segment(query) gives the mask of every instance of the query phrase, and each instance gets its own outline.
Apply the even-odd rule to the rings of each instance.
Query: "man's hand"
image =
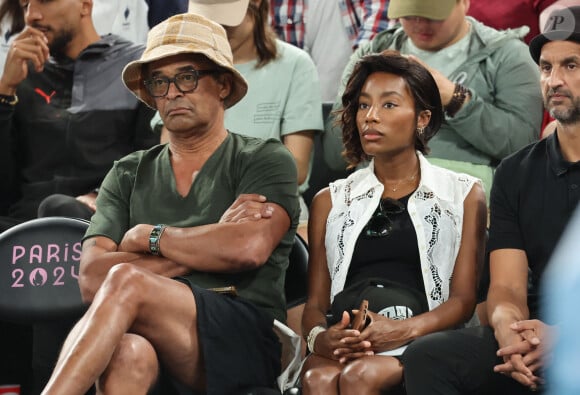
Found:
[[[78,196],[77,195],[76,200],[86,205],[87,206],[94,212],[96,211],[96,202],[97,194],[94,192],[90,192],[90,193],[83,195]]]
[[[19,84],[27,77],[30,64],[38,72],[42,71],[45,63],[49,57],[49,50],[46,37],[41,31],[32,27],[28,26],[19,34],[11,45],[8,52],[2,76],[0,80],[0,94],[14,94]]]
[[[448,105],[452,98],[455,88],[455,83],[451,81],[439,71],[431,67],[415,56],[413,55],[409,55],[408,58],[418,63],[424,67],[430,72],[434,79],[439,89],[442,103],[444,107]]]
[[[147,224],[138,224],[127,231],[118,247],[117,251],[120,252],[146,253],[149,252],[149,237],[154,226]]]
[[[242,223],[248,221],[256,221],[265,218],[271,218],[274,207],[266,202],[267,198],[264,196],[256,194],[241,194],[232,204],[221,217],[219,223]]]
[[[513,379],[530,388],[536,388],[539,384],[543,384],[543,379],[536,373],[544,364],[547,355],[551,347],[551,343],[550,336],[553,331],[551,327],[539,320],[526,320],[512,323],[509,327],[510,331],[520,339],[505,345],[498,350],[497,355],[504,358],[504,363],[494,367],[494,371],[504,374],[509,374]]]

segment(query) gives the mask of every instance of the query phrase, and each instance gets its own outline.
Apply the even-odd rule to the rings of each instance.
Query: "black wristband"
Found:
[[[18,102],[19,101],[17,96],[15,95],[1,95],[0,93],[0,105],[15,106]]]

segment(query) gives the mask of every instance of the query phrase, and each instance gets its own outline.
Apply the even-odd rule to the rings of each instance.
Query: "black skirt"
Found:
[[[273,329],[273,318],[243,298],[223,295],[196,286],[183,278],[176,279],[188,284],[192,290],[196,303],[199,340],[206,372],[207,395],[238,394],[255,387],[264,387],[277,388],[276,379],[281,374],[281,344]]]

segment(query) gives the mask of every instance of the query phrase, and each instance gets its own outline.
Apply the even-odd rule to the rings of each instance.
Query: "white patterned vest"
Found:
[[[463,219],[463,205],[465,198],[475,182],[481,183],[478,179],[432,165],[425,159],[421,153],[417,152],[420,161],[421,175],[420,185],[408,200],[408,211],[416,232],[419,250],[422,275],[429,308],[431,311],[449,298],[449,289],[454,266],[461,242]],[[331,302],[344,286],[357,238],[377,207],[384,188],[374,174],[374,160],[368,167],[358,170],[345,179],[338,180],[330,185],[332,208],[327,219],[325,240],[329,270],[331,279]]]

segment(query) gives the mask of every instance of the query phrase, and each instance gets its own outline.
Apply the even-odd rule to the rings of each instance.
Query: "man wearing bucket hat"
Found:
[[[225,112],[225,127],[233,132],[264,139],[273,138],[281,140],[292,154],[297,165],[298,173],[298,182],[301,194],[308,189],[308,181],[312,163],[312,151],[314,135],[323,129],[319,80],[314,63],[306,52],[278,39],[268,22],[269,10],[269,0],[189,0],[189,12],[203,16],[221,25],[225,28],[232,49],[234,66],[248,82],[248,93],[241,101]],[[301,211],[298,233],[306,239],[308,215],[308,206],[300,195]],[[155,129],[162,125],[157,114],[152,121]]]
[[[147,47],[140,60],[129,63],[123,71],[123,82],[138,98],[159,111],[168,130],[168,143],[130,155],[116,163],[104,181],[97,201],[98,209],[84,238],[79,281],[83,297],[93,304],[69,335],[44,394],[83,394],[95,382],[102,393],[144,394],[156,380],[160,367],[172,377],[190,389],[210,394],[237,394],[252,387],[275,387],[281,364],[281,349],[273,323],[285,320],[284,275],[298,220],[296,168],[289,152],[276,140],[260,140],[227,132],[223,122],[225,109],[239,101],[247,92],[247,83],[232,65],[232,55],[224,29],[219,25],[195,14],[179,14],[154,27],[148,35]]]
[[[356,62],[367,53],[377,53],[387,49],[396,50],[405,55],[411,55],[429,69],[437,82],[445,112],[445,121],[439,132],[430,142],[431,152],[428,159],[437,165],[475,176],[483,181],[487,194],[490,188],[494,169],[501,159],[538,138],[543,115],[542,111],[537,69],[527,53],[527,46],[520,40],[529,30],[524,28],[501,32],[486,26],[466,15],[470,4],[469,0],[391,0],[387,16],[400,20],[399,24],[378,34],[370,43],[360,46],[351,59],[344,71],[339,98]],[[339,131],[333,122],[328,122],[324,136],[325,158],[332,168],[344,168],[345,162],[338,155],[343,149]],[[341,106],[338,99],[334,109]]]
[[[580,184],[580,56],[580,6],[556,10],[551,13],[543,33],[531,40],[529,49],[532,59],[540,65],[540,79],[545,108],[556,120],[557,126],[554,134],[515,153],[502,161],[495,175],[491,198],[491,217],[489,239],[491,281],[487,298],[489,326],[446,332],[421,339],[407,348],[407,357],[418,364],[405,371],[407,393],[411,395],[422,394],[524,394],[541,389],[543,382],[543,370],[550,353],[550,333],[557,333],[545,321],[547,313],[538,310],[539,288],[545,277],[547,264],[580,199],[578,188]]]

